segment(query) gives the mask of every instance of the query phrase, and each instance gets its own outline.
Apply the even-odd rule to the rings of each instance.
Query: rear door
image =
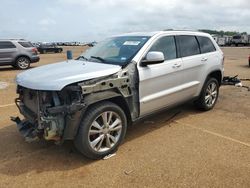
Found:
[[[201,59],[203,66],[203,72],[200,78],[202,83],[200,88],[199,89],[202,87],[205,81],[208,74],[213,70],[213,66],[221,66],[221,53],[218,51],[216,49],[213,43],[209,37],[203,36],[196,36],[197,39],[199,44],[202,56],[202,59]]]
[[[171,105],[181,100],[182,96],[181,95],[181,89],[180,85],[182,81],[182,62],[181,58],[178,58],[177,54],[175,38],[174,36],[162,36],[155,41],[152,45],[149,51],[158,51],[163,52],[165,59],[166,60],[162,63],[151,65],[144,67],[138,66],[139,75],[140,79],[139,91],[140,99],[140,116],[146,115],[146,114]]]
[[[13,62],[15,57],[15,53],[17,52],[17,48],[16,47],[12,42],[8,41],[0,41],[0,64],[9,63]]]
[[[184,89],[183,90],[183,98],[184,96],[186,100],[195,96],[199,93],[199,89],[202,84],[201,81],[204,73],[205,65],[207,60],[205,56],[201,53],[198,41],[196,37],[197,36],[187,35],[179,35],[177,36],[176,37],[179,51],[182,58],[183,66],[183,82],[182,84]]]

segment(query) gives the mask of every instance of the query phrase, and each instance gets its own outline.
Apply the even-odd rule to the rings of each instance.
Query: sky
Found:
[[[250,5],[249,0],[0,0],[0,38],[23,38],[34,41],[82,41],[80,42],[99,41],[106,37],[122,33],[142,31],[154,31],[168,29],[185,29],[190,30],[205,29],[226,30],[243,32],[244,31],[250,33]]]

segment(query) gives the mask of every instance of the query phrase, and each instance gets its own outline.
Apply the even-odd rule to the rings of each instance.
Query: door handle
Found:
[[[176,68],[182,67],[181,66],[181,64],[176,64],[178,63],[175,64],[171,67]]]
[[[208,58],[202,58],[201,61],[204,62],[208,60]]]

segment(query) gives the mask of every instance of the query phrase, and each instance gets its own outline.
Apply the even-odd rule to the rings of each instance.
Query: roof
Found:
[[[28,40],[22,39],[15,39],[11,38],[13,39],[0,39],[0,41],[26,41]]]
[[[116,35],[114,36],[152,36],[160,32],[161,31],[154,31],[150,32],[133,32],[127,33]]]
[[[166,34],[180,34],[197,35],[208,35],[210,34],[198,31],[182,30],[168,30],[166,31],[159,31],[143,32],[136,32],[126,33],[118,35],[114,35],[117,36],[147,36],[151,37],[155,35]]]

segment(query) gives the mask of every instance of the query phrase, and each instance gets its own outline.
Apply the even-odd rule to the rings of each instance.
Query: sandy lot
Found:
[[[128,128],[126,139],[119,149],[117,155],[107,160],[92,161],[83,157],[73,148],[71,143],[66,143],[62,146],[57,146],[52,143],[39,142],[30,144],[26,143],[18,132],[14,124],[9,120],[9,116],[19,114],[13,103],[15,96],[15,87],[14,78],[19,71],[8,67],[0,67],[0,187],[102,187],[229,187],[250,187],[250,93],[243,88],[236,88],[228,86],[223,86],[220,91],[220,97],[214,110],[204,113],[195,110],[192,104],[186,104],[150,117]],[[234,75],[238,74],[240,78],[250,78],[250,70],[248,66],[247,58],[250,53],[250,48],[223,48],[225,55],[225,75]],[[34,67],[66,59],[66,53],[60,54],[49,54],[41,55],[41,61],[31,66]],[[81,47],[71,47],[76,58],[85,49]],[[174,119],[168,120],[173,114],[177,114]],[[243,84],[250,86],[250,81]]]

